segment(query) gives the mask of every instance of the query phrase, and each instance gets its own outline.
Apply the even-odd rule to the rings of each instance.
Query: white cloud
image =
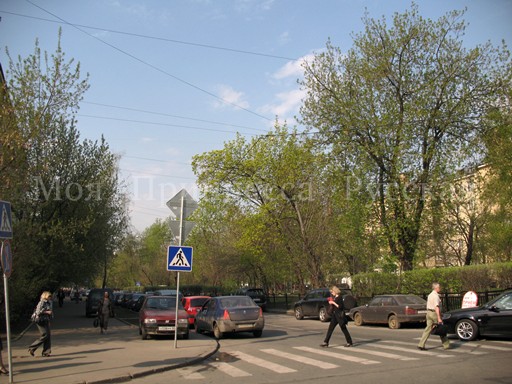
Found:
[[[302,102],[306,95],[306,91],[299,89],[295,89],[290,91],[278,93],[276,96],[277,101],[273,104],[267,104],[261,108],[262,113],[273,114],[271,115],[277,116],[281,119],[285,119],[288,120],[298,113],[300,107]]]
[[[278,41],[280,45],[284,45],[290,42],[291,40],[290,35],[288,31],[285,31],[279,36]]]
[[[303,62],[312,62],[315,56],[314,54],[308,54],[296,60],[288,62],[276,72],[273,76],[274,78],[279,80],[282,79],[287,78],[292,76],[296,78],[302,78],[303,76],[304,70],[302,66]]]
[[[230,106],[234,108],[238,107],[245,108],[249,108],[249,102],[243,99],[244,95],[244,92],[239,92],[235,90],[231,87],[227,85],[220,85],[218,88],[218,96],[225,102],[219,101],[214,101],[214,108],[225,108],[226,106]]]

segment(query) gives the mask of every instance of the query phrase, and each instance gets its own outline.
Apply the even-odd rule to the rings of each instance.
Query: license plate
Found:
[[[419,309],[418,314],[425,314],[428,312],[425,310],[420,310]]]
[[[174,331],[175,329],[175,327],[173,326],[159,326],[158,329],[160,331]]]
[[[250,328],[254,326],[251,324],[241,324],[237,327],[242,328]]]

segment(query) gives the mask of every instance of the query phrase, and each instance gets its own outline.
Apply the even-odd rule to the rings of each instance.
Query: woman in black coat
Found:
[[[329,300],[329,304],[333,307],[331,318],[327,332],[324,341],[320,346],[324,347],[328,347],[331,336],[337,324],[339,324],[341,330],[345,336],[346,340],[345,347],[350,347],[353,345],[351,336],[347,328],[346,324],[347,322],[344,309],[343,298],[340,289],[336,286],[332,286],[330,291],[332,296]]]
[[[43,347],[42,356],[49,357],[51,354],[51,342],[50,321],[53,316],[52,296],[49,291],[45,291],[41,294],[39,303],[38,303],[33,315],[34,319],[33,319],[40,333],[40,337],[29,346],[28,352],[33,356],[37,348],[42,345]]]

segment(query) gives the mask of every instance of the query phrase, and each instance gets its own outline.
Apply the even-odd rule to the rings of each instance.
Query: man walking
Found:
[[[432,330],[432,326],[435,324],[442,324],[441,311],[441,300],[439,295],[440,287],[439,283],[436,282],[432,284],[432,291],[429,295],[427,301],[426,327],[423,332],[422,336],[418,345],[418,349],[422,350],[426,350],[425,346],[426,342],[429,337]],[[440,336],[443,347],[444,350],[449,349],[449,340],[447,336]]]

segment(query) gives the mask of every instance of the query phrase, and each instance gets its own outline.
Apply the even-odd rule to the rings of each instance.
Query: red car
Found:
[[[188,313],[183,309],[182,303],[178,301],[178,319],[176,322],[176,296],[146,296],[139,313],[139,333],[144,341],[151,335],[174,335],[175,332],[184,339],[189,339]]]
[[[198,311],[203,305],[207,300],[211,298],[210,296],[189,296],[183,298],[182,301],[183,306],[189,315],[189,327],[192,328],[194,327],[195,317]]]

